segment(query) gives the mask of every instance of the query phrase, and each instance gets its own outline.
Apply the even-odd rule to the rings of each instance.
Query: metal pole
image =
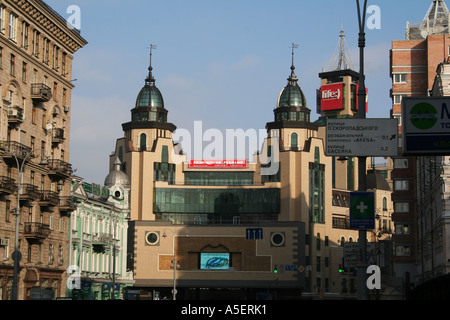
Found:
[[[364,26],[365,28],[366,14],[367,0],[364,0],[363,12],[361,18],[361,12],[359,0],[356,0],[357,4],[359,24],[359,35],[358,44],[360,51],[360,74],[358,96],[358,118],[362,119],[366,119],[366,92],[364,68],[364,59],[365,37]],[[367,284],[367,253],[366,230],[359,230],[359,239],[358,241],[360,249],[360,260],[357,267],[358,283],[358,298],[361,300],[368,300],[369,298]],[[359,182],[358,191],[366,191],[366,157],[358,157],[358,180]]]
[[[116,254],[115,235],[115,229],[116,231],[115,221],[116,220],[112,219],[112,226],[113,230],[112,234],[113,248],[112,258],[113,256],[113,263],[112,282],[112,294],[110,298],[113,300],[115,300],[115,281],[116,263]],[[111,214],[111,215],[112,218],[113,214]],[[111,209],[110,212],[111,213]]]
[[[173,300],[176,300],[176,271],[177,267],[176,252],[176,237],[175,234],[173,238],[174,244],[173,243],[174,249],[174,253],[173,268],[174,272],[173,279]]]
[[[29,151],[25,156],[21,164],[20,164],[16,154],[12,153],[15,159],[18,171],[18,178],[17,201],[16,211],[15,234],[15,249],[12,256],[14,263],[13,283],[12,290],[12,300],[18,300],[18,277],[20,266],[20,261],[22,256],[20,252],[19,245],[19,235],[21,210],[20,207],[20,195],[22,186],[22,182],[23,168],[26,161],[33,151]]]

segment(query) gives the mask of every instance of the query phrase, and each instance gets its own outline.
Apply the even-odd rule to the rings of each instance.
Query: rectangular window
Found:
[[[397,245],[395,250],[396,256],[410,256],[410,246],[408,245]]]
[[[62,62],[62,68],[61,73],[62,71],[62,76],[66,77],[65,76],[67,75],[66,70],[67,57],[67,53],[63,52],[62,55],[61,64]]]
[[[409,212],[409,203],[407,202],[395,202],[394,205],[394,211],[397,212]]]
[[[406,83],[407,81],[407,74],[394,74],[394,83]]]
[[[396,104],[401,104],[403,96],[404,95],[393,95],[393,103]]]
[[[394,159],[394,168],[408,168],[408,159]]]
[[[40,33],[36,30],[33,31],[32,48],[32,54],[36,57],[40,56],[39,55],[39,51]]]
[[[13,76],[15,75],[15,57],[12,53],[10,59],[10,75]]]
[[[25,84],[27,81],[27,63],[23,62],[22,67],[22,80]]]
[[[394,190],[397,191],[404,191],[409,190],[409,181],[405,180],[398,180],[394,181]]]
[[[29,25],[26,21],[22,22],[21,38],[22,44],[21,42],[22,48],[23,48],[27,50],[28,48],[28,33]]]
[[[5,30],[5,8],[4,6],[0,6],[0,31],[3,35],[5,32],[4,32]]]
[[[410,228],[409,224],[400,224],[396,223],[395,226],[395,234],[400,235],[409,235],[410,233]]]
[[[15,14],[11,13],[10,12],[9,27],[9,39],[15,41],[17,41],[17,17]]]

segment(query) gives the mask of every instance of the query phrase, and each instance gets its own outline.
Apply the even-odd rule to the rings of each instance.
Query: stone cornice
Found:
[[[50,8],[50,7],[40,0],[8,0],[4,1],[15,9],[19,11],[26,17],[35,23],[39,27],[50,35],[58,42],[64,45],[69,52],[73,54],[87,44],[87,42],[80,34],[77,30],[69,28],[65,20],[58,14]]]

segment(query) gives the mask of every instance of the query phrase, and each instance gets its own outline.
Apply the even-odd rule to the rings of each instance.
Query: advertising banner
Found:
[[[403,144],[403,153],[406,155],[446,155],[450,153],[450,97],[404,97],[402,101]]]

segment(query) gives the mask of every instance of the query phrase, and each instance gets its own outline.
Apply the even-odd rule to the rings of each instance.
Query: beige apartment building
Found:
[[[128,264],[134,275],[135,285],[123,297],[131,299],[293,299],[334,296],[356,298],[356,276],[350,267],[343,272],[344,243],[358,241],[358,231],[348,229],[349,195],[357,184],[357,165],[354,159],[339,160],[325,155],[324,150],[325,127],[319,122],[311,122],[306,98],[300,89],[293,62],[286,86],[279,95],[274,111],[274,119],[266,124],[267,134],[261,149],[252,159],[213,159],[193,158],[189,150],[183,150],[182,141],[173,141],[176,126],[168,121],[168,114],[162,94],[156,85],[152,67],[131,111],[131,121],[123,123],[124,137],[118,139],[109,160],[111,169],[118,157],[131,184]],[[392,207],[382,201],[390,198],[390,188],[377,191],[377,209],[392,212]],[[381,238],[376,231],[368,233],[368,241],[377,241]],[[378,178],[371,185],[379,188]],[[345,113],[351,114],[350,102]],[[346,83],[358,81],[345,78]]]
[[[86,44],[79,31],[68,26],[65,20],[41,0],[1,0],[0,5],[0,202],[0,300],[12,299],[27,300],[34,295],[56,297],[64,296],[67,264],[68,213],[75,209],[69,198],[72,168],[69,162],[70,127],[73,54]]]

